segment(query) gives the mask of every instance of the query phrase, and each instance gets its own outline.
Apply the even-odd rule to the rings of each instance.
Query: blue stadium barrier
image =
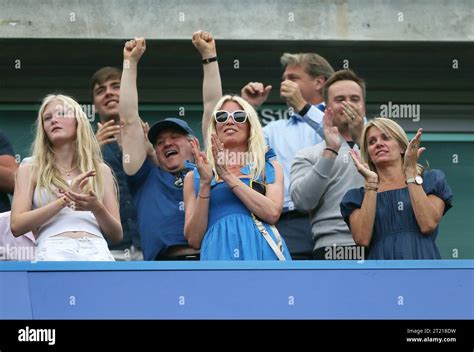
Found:
[[[407,261],[310,261],[278,262],[0,262],[0,319],[371,319],[474,319],[474,260],[439,260]]]

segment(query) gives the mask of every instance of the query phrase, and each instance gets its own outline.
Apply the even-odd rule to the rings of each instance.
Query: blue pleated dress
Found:
[[[408,187],[392,190],[377,193],[377,199],[376,214],[372,238],[370,243],[368,259],[441,259],[440,254],[435,242],[438,234],[438,226],[431,235],[424,235],[419,227],[411,204]],[[453,195],[443,172],[439,170],[427,170],[423,175],[424,180],[422,187],[427,195],[433,194],[445,202],[444,212],[450,209]],[[349,225],[349,218],[353,211],[361,207],[364,196],[364,188],[350,189],[345,195],[340,205],[345,222]]]
[[[201,260],[279,260],[263,236],[252,219],[250,212],[225,182],[212,181],[211,188],[208,218],[208,228],[204,236],[201,246]],[[265,180],[267,184],[275,182],[274,168],[270,160],[276,155],[270,149],[266,154]],[[196,197],[199,191],[199,172],[195,168],[194,173],[194,185]],[[291,260],[288,249],[282,237],[283,245],[283,254],[286,260]],[[275,235],[269,225],[262,221],[270,236],[277,242]],[[245,165],[240,171],[245,175],[250,174],[250,168]],[[249,187],[251,179],[243,177],[239,179]],[[257,181],[262,182],[261,178]]]

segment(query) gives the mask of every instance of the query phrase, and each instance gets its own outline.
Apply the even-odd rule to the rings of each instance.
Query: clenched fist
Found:
[[[131,62],[138,63],[141,57],[145,51],[146,49],[146,44],[145,39],[141,37],[142,38],[136,38],[133,40],[128,41],[125,43],[123,53],[125,62],[127,60]]]
[[[208,59],[208,58],[216,56],[216,48],[215,41],[213,37],[212,33],[200,30],[193,33],[192,40],[193,45],[194,45],[201,55],[203,59]]]
[[[287,103],[290,106],[297,112],[303,109],[306,104],[306,102],[302,95],[298,84],[290,80],[286,80],[281,83],[280,91],[280,95]]]

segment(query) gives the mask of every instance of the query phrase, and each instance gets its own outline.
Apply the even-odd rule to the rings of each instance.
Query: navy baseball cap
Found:
[[[176,118],[167,118],[154,124],[150,129],[148,133],[148,138],[152,144],[155,144],[157,138],[159,134],[164,130],[170,128],[174,128],[182,131],[184,134],[188,135],[196,136],[194,132],[191,128],[186,121]]]

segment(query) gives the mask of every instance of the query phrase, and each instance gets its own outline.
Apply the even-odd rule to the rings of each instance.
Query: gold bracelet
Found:
[[[364,188],[373,189],[379,190],[378,189],[379,187],[378,186],[370,185],[364,185]]]
[[[198,192],[198,197],[204,199],[208,199],[211,197],[209,196],[203,196],[199,193]]]
[[[65,197],[59,197],[61,198],[56,199],[60,201],[62,207],[63,207],[67,206],[68,202],[63,198]]]
[[[364,186],[364,189],[367,191],[371,190],[376,192],[378,191],[378,187]]]
[[[233,190],[235,190],[233,189],[239,186],[239,184],[236,184],[230,187],[232,191]]]

